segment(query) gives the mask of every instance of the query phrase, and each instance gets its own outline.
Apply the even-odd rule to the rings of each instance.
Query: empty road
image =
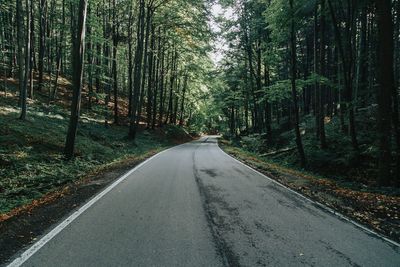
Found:
[[[172,148],[152,158],[137,168],[105,193],[88,204],[69,221],[65,221],[21,257],[17,256],[11,266],[210,266],[400,266],[400,248],[320,208],[315,204],[303,198],[234,160],[219,149],[216,137],[204,137],[199,140]]]

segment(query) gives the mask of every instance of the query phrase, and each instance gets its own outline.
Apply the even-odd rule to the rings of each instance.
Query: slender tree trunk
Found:
[[[268,99],[267,98],[265,105],[266,129],[267,139],[267,143],[270,144],[272,143],[272,130],[271,125],[272,121],[271,110],[271,105],[268,101]],[[265,62],[264,69],[264,86],[266,86],[266,87],[270,86],[270,76],[267,64]]]
[[[188,74],[186,74],[184,78],[184,82],[182,96],[181,102],[180,113],[179,125],[182,126],[183,126],[184,120],[184,109],[185,99],[188,83]]]
[[[306,159],[304,151],[300,132],[299,123],[299,114],[297,102],[296,81],[296,43],[294,19],[294,15],[293,0],[289,0],[291,12],[291,32],[290,36],[291,54],[291,78],[292,92],[292,96],[294,111],[295,118],[294,125],[296,137],[296,143],[300,159],[301,167],[306,168]]]
[[[108,76],[105,82],[105,96],[104,117],[105,127],[109,127],[109,104],[111,100],[111,90],[112,86],[109,81],[112,81],[112,60],[109,59],[112,57],[112,44],[110,44],[110,40],[112,43],[112,35],[110,23],[111,19],[111,0],[109,0],[108,5],[108,12],[103,12],[103,31],[104,41],[103,45],[104,53],[104,65],[105,67],[104,76]],[[105,4],[103,1],[103,5],[105,8]]]
[[[316,137],[319,141],[321,136],[320,131],[321,127],[320,126],[320,106],[321,94],[320,87],[318,81],[315,81],[314,88],[314,105],[315,121]],[[318,31],[320,27],[319,28],[318,21],[318,2],[320,1],[316,1],[314,11],[314,74],[318,74]]]
[[[26,113],[26,89],[24,79],[24,67],[23,44],[24,40],[23,31],[23,14],[22,0],[16,0],[16,9],[17,31],[17,40],[18,74],[18,83],[20,95],[20,100],[19,100],[21,108],[21,114],[20,119],[25,119]]]
[[[152,123],[151,128],[154,129],[155,127],[157,116],[157,104],[158,90],[160,86],[158,85],[163,82],[162,81],[162,75],[161,73],[163,70],[160,71],[160,65],[163,65],[164,57],[164,49],[161,45],[162,38],[161,37],[161,27],[158,27],[158,39],[157,50],[157,54],[156,75],[155,83],[154,88],[153,107],[152,108]]]
[[[326,44],[325,39],[326,41],[325,24],[326,26],[325,19],[325,0],[321,0],[321,17],[320,28],[321,32],[320,45],[320,74],[325,77],[326,75],[326,50],[325,48]],[[324,110],[325,101],[326,87],[322,84],[319,89],[320,90],[319,95],[320,99],[319,100],[319,118],[318,116],[319,124],[318,122],[319,130],[319,135],[320,145],[321,149],[326,149],[327,147],[325,131],[325,127],[324,118],[325,117]]]
[[[262,68],[261,45],[261,39],[257,40],[256,56],[257,60],[256,77],[256,83],[257,93],[255,93],[257,99],[259,99],[259,97],[258,96],[262,89],[262,79],[261,72]],[[260,131],[264,128],[263,121],[263,114],[261,111],[260,106],[261,104],[256,107],[258,110],[259,108],[258,115],[257,127]]]
[[[23,85],[21,93],[21,112],[20,119],[25,120],[26,116],[27,106],[27,100],[28,82],[30,75],[30,68],[31,54],[30,50],[31,40],[30,41],[31,33],[31,25],[30,21],[31,19],[30,15],[29,0],[25,0],[26,12],[27,19],[26,28],[26,33],[25,54],[25,75],[23,83]]]
[[[138,104],[138,114],[136,120],[136,124],[138,125],[141,118],[142,111],[144,100],[145,94],[146,74],[151,72],[148,68],[148,64],[149,54],[148,52],[149,48],[149,44],[150,30],[152,18],[152,10],[148,5],[146,15],[146,23],[145,21],[146,28],[144,42],[144,50],[143,67],[141,83],[140,96]]]
[[[366,105],[365,101],[367,100],[363,97],[358,96],[366,96],[365,93],[366,93],[367,77],[368,61],[366,60],[367,52],[367,7],[364,7],[361,12],[360,24],[361,24],[360,34],[359,41],[359,49],[356,74],[356,82],[355,101],[357,104],[360,100],[362,106]]]
[[[34,35],[35,37],[34,28],[34,20],[35,22],[34,15],[34,0],[30,0],[30,50],[30,55],[29,82],[30,80],[29,87],[29,91],[28,89],[30,99],[33,99],[34,95],[34,81],[33,83],[34,77],[34,71],[33,73],[35,66],[35,52],[34,48],[35,46],[35,42]]]
[[[170,82],[169,86],[170,86],[168,103],[167,112],[164,124],[167,124],[169,120],[171,122],[172,113],[173,109],[173,90],[176,78],[177,72],[177,51],[175,50],[172,55],[172,66],[170,76]]]
[[[172,114],[170,122],[171,123],[175,125],[176,125],[177,121],[177,115],[179,103],[179,95],[181,87],[182,79],[180,77],[176,79],[178,80],[176,90],[174,94],[175,97],[173,98],[175,99],[174,104],[173,111],[172,109]]]
[[[163,121],[163,116],[165,97],[164,98],[165,93],[164,86],[166,81],[165,77],[167,72],[166,73],[165,62],[165,57],[164,59],[165,53],[165,49],[164,44],[163,49],[162,60],[161,64],[161,68],[160,87],[160,97],[159,116],[159,127],[162,127]],[[168,51],[167,56],[167,60],[168,62],[170,52]],[[164,37],[165,35],[165,27],[164,29]]]
[[[56,63],[56,74],[53,87],[53,90],[50,97],[49,102],[55,99],[58,87],[58,81],[61,70],[61,62],[63,50],[64,41],[65,13],[65,0],[63,0],[62,3],[62,26],[60,34],[58,49]]]
[[[101,92],[101,81],[102,69],[101,71],[102,65],[102,45],[100,41],[97,41],[96,48],[96,69],[95,73],[96,79],[95,77],[96,95],[96,100],[98,103],[99,99],[97,95],[97,94]],[[100,7],[97,7],[97,11],[96,12],[98,17],[100,17],[101,16]],[[131,38],[131,36],[128,37]]]
[[[118,86],[117,65],[117,54],[118,38],[118,34],[116,18],[116,10],[115,1],[117,0],[113,0],[113,24],[112,29],[113,49],[113,59],[112,64],[113,82],[114,102],[114,123],[117,124],[119,123],[118,112]]]
[[[147,124],[147,128],[150,128],[151,123],[152,119],[152,105],[153,97],[154,77],[154,63],[155,57],[154,59],[155,39],[155,35],[154,26],[153,24],[149,27],[151,28],[150,45],[150,51],[148,56],[149,58],[149,69],[148,73],[147,92],[147,100],[146,111],[147,117],[146,122]]]
[[[130,118],[132,115],[133,85],[133,79],[132,75],[133,69],[133,39],[132,37],[133,33],[132,28],[133,20],[133,16],[132,7],[130,7],[129,16],[128,37],[128,117]]]
[[[40,0],[39,15],[40,15],[39,22],[39,60],[38,64],[39,69],[38,86],[38,90],[41,91],[43,86],[44,64],[44,58],[46,46],[46,36],[47,14],[47,0]]]
[[[87,46],[86,50],[88,51],[87,54],[87,66],[88,66],[86,70],[87,74],[87,83],[88,91],[87,98],[88,104],[87,102],[87,107],[90,111],[92,109],[92,105],[93,87],[93,76],[92,72],[93,66],[93,57],[94,59],[93,47],[92,28],[90,24],[88,24],[87,29]],[[89,4],[87,12],[87,15],[90,19],[91,15],[91,8]]]

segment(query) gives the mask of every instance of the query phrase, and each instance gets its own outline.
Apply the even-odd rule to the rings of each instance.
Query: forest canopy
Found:
[[[168,124],[182,126],[194,133],[222,133],[226,138],[240,142],[249,137],[259,144],[255,149],[259,154],[295,147],[295,156],[285,160],[291,164],[307,170],[342,169],[363,180],[380,185],[398,185],[400,181],[400,138],[398,97],[400,60],[400,0],[221,0],[217,1],[179,0],[5,0],[0,2],[0,65],[2,97],[10,95],[18,98],[21,120],[29,119],[29,102],[35,100],[49,106],[62,103],[70,109],[70,115],[64,150],[65,158],[73,158],[81,110],[95,110],[102,115],[104,125],[127,125],[126,134],[133,141],[141,125],[150,130]]]

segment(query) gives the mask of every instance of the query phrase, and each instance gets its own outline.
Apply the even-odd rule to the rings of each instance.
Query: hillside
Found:
[[[91,110],[84,108],[82,113],[77,136],[76,151],[76,157],[68,162],[63,155],[63,150],[67,128],[69,111],[63,103],[68,101],[68,89],[63,87],[62,96],[55,104],[47,105],[43,98],[38,94],[38,99],[29,101],[28,115],[27,120],[23,121],[18,119],[17,98],[11,85],[7,97],[0,96],[0,145],[0,222],[38,202],[33,201],[44,197],[48,198],[51,193],[61,191],[72,184],[85,183],[85,179],[110,169],[128,165],[132,166],[149,156],[172,145],[190,140],[191,138],[182,127],[167,125],[160,129],[146,130],[144,122],[135,141],[129,140],[127,136],[128,128],[126,124],[117,125],[109,123],[107,128],[104,124],[104,111],[99,104],[94,103]]]

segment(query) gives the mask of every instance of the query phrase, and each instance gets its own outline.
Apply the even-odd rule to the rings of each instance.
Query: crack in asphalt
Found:
[[[192,152],[193,166],[193,171],[200,195],[208,226],[210,230],[217,253],[221,258],[222,262],[224,266],[230,266],[235,267],[240,265],[238,256],[234,253],[230,245],[226,242],[218,228],[218,226],[215,220],[216,218],[216,213],[211,206],[211,202],[210,202],[207,188],[202,181],[200,177],[199,171],[196,167],[195,158],[195,154],[198,147]],[[203,142],[207,142],[207,138],[206,140]]]

